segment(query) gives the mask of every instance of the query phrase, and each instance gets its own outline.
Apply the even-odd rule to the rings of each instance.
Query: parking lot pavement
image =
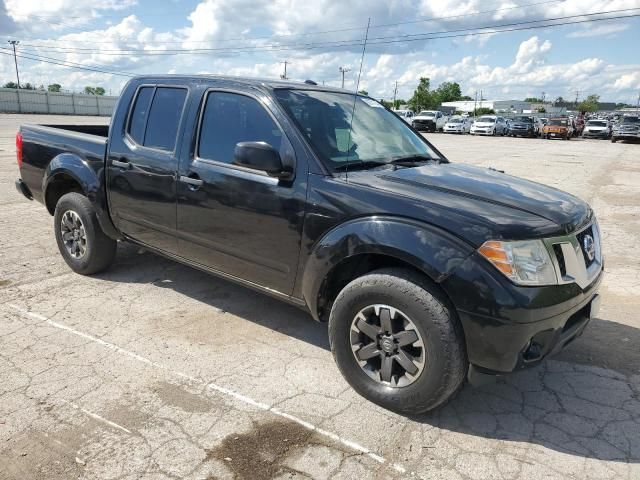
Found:
[[[24,200],[15,190],[14,134],[18,123],[91,122],[96,119],[2,115],[0,119],[0,225],[3,243],[0,253],[0,479],[135,478],[341,478],[510,479],[555,478],[640,479],[640,255],[640,146],[593,140],[551,141],[532,139],[456,137],[437,134],[427,136],[452,160],[491,167],[564,189],[592,202],[603,230],[606,265],[601,318],[593,321],[586,333],[556,359],[483,388],[465,387],[456,399],[434,414],[409,418],[390,413],[359,398],[342,379],[330,356],[326,328],[298,310],[259,294],[126,245],[119,246],[117,263],[106,273],[87,278],[71,273],[58,253],[52,232],[52,219],[41,205]]]

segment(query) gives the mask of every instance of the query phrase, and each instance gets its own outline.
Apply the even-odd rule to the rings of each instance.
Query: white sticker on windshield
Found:
[[[384,108],[383,105],[371,99],[363,97],[360,99],[368,105],[375,108]]]

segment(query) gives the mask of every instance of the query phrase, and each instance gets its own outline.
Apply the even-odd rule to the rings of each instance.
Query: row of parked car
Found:
[[[557,138],[568,140],[574,137],[609,139],[613,142],[626,139],[640,139],[640,117],[632,115],[621,116],[616,121],[603,117],[593,117],[586,119],[581,116],[564,116],[556,118],[537,118],[532,116],[522,115],[509,118],[497,115],[485,115],[475,118],[467,116],[457,115],[451,117],[440,111],[422,111],[415,115],[409,110],[399,110],[395,112],[414,128],[419,131],[480,135],[523,137],[538,137],[548,139]]]

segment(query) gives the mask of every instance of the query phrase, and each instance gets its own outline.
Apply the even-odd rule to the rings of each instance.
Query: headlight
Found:
[[[487,241],[478,249],[479,253],[491,263],[503,274],[514,282],[520,285],[553,285],[558,283],[552,261],[546,248],[541,240],[531,240],[529,241]]]

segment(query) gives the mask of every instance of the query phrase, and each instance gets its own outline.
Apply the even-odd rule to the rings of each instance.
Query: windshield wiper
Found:
[[[434,159],[428,155],[418,154],[410,155],[393,157],[387,162],[394,165],[411,166],[415,166],[419,164],[427,162],[434,161]]]
[[[352,161],[346,162],[334,167],[334,171],[340,171],[360,169],[365,169],[379,167],[387,164],[388,163],[383,161],[367,160]]]

